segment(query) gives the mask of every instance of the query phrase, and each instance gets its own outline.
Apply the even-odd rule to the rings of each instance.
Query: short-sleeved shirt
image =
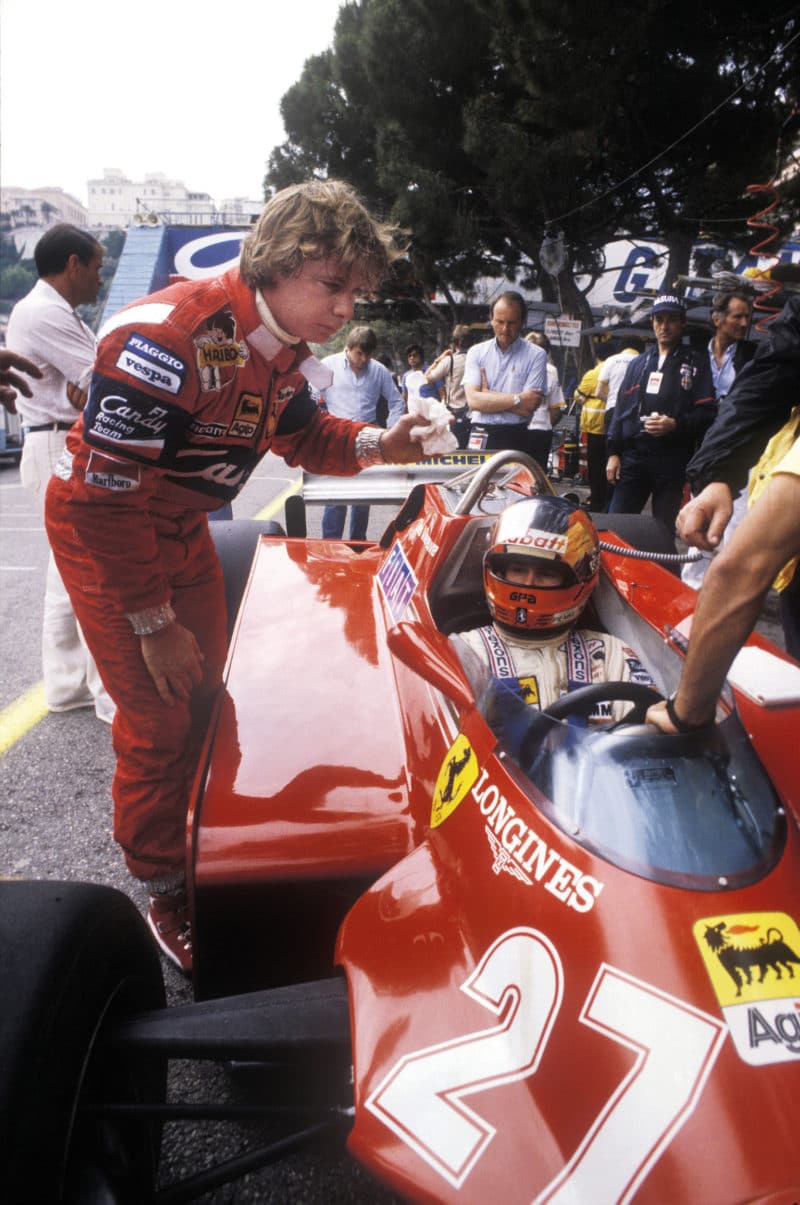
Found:
[[[483,387],[482,370],[486,380],[486,385],[489,390],[515,395],[530,390],[536,390],[544,394],[546,390],[546,375],[547,357],[544,350],[519,337],[504,353],[499,347],[497,340],[493,338],[471,347],[467,353],[463,383],[479,389]],[[471,410],[471,421],[482,425],[527,424],[529,417],[510,410],[487,413]]]
[[[40,279],[28,295],[16,304],[9,318],[6,341],[8,347],[32,360],[41,370],[43,378],[30,381],[32,396],[29,400],[21,394],[16,399],[17,410],[25,427],[56,421],[74,422],[79,415],[69,401],[66,390],[68,381],[87,389],[96,352],[96,337],[62,295],[44,279]]]
[[[639,352],[632,348],[627,348],[608,357],[601,364],[598,377],[598,384],[603,381],[608,385],[605,405],[606,415],[610,412],[616,404],[619,389],[624,379],[627,368],[631,360],[636,358]]]
[[[751,474],[749,488],[749,505],[753,505],[775,475],[786,473],[791,475],[800,476],[800,404],[794,408],[790,418],[768,443],[761,458]],[[780,591],[786,588],[792,580],[796,571],[800,557],[794,556],[783,568],[773,583],[773,588]]]

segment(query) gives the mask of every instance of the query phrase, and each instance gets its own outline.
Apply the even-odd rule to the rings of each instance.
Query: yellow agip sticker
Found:
[[[468,739],[463,734],[459,734],[449,751],[440,770],[433,795],[431,815],[431,827],[435,828],[442,824],[455,810],[477,780],[479,768],[477,758]]]
[[[738,1053],[746,1061],[754,1065],[783,1061],[800,1061],[800,929],[793,918],[782,912],[755,912],[714,916],[698,920],[693,927],[693,933]]]

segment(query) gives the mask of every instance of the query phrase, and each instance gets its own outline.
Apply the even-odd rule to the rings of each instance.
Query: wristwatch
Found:
[[[521,406],[521,397],[519,394],[515,394],[513,401],[513,409],[519,409]]]

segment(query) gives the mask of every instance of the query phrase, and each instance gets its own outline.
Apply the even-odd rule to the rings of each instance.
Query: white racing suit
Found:
[[[595,683],[619,681],[653,685],[652,678],[640,662],[636,653],[615,636],[594,631],[574,629],[549,639],[517,637],[489,625],[457,635],[456,641],[463,641],[495,678],[516,686],[519,697],[529,704],[545,710],[567,693]],[[599,701],[589,718],[590,724],[617,721],[632,707],[628,701]]]

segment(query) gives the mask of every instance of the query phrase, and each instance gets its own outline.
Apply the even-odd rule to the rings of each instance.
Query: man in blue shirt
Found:
[[[714,334],[708,344],[708,370],[710,371],[715,398],[718,403],[729,393],[736,376],[755,353],[755,344],[747,340],[752,312],[752,300],[749,294],[742,290],[732,290],[714,295],[710,319],[714,327]]]
[[[377,347],[377,338],[371,327],[354,327],[349,333],[344,351],[324,358],[321,362],[333,372],[333,384],[325,389],[322,401],[331,415],[361,422],[375,423],[377,407],[382,398],[388,405],[388,427],[392,426],[405,412],[403,400],[387,368],[373,357]],[[343,534],[347,508],[343,505],[329,505],[323,510],[322,533],[324,539],[340,539]],[[349,536],[350,540],[365,540],[370,508],[364,504],[351,507]]]
[[[547,357],[545,351],[520,337],[527,311],[525,300],[517,291],[507,291],[494,300],[490,318],[495,338],[474,345],[467,353],[463,383],[470,412],[471,428],[468,445],[470,449],[483,450],[513,449],[519,451],[529,451],[528,424],[534,412],[546,404],[546,375]]]

